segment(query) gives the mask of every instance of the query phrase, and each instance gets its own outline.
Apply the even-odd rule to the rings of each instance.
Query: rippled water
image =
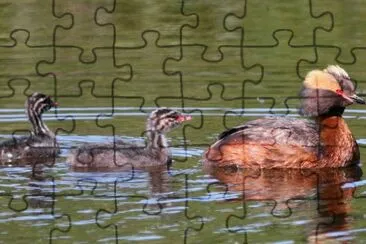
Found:
[[[32,240],[73,243],[109,243],[117,241],[158,243],[179,242],[199,243],[218,242],[237,243],[246,242],[277,242],[286,243],[325,240],[362,240],[366,233],[364,215],[364,188],[366,184],[360,167],[322,171],[276,170],[263,171],[230,169],[218,171],[202,167],[200,160],[206,146],[189,145],[185,148],[178,143],[171,148],[175,161],[169,171],[164,166],[143,171],[77,172],[70,169],[65,159],[71,148],[76,147],[85,142],[93,143],[114,141],[112,136],[65,134],[56,136],[63,149],[57,162],[38,167],[33,171],[31,166],[7,164],[0,169],[0,240],[5,243],[11,242],[13,236],[21,234],[25,243]],[[348,123],[363,123],[362,110],[348,110]],[[252,115],[266,113],[261,109],[252,109],[242,119],[251,119]],[[66,108],[56,116],[49,113],[47,117],[50,121],[57,120],[57,116],[66,115],[71,111]],[[361,147],[361,159],[365,154],[366,138],[360,138],[356,136]],[[142,142],[144,138],[137,136],[122,136],[123,139],[132,142]],[[141,120],[140,113],[124,113],[117,115],[131,117],[135,120]],[[205,115],[215,116],[216,112],[210,109],[200,108]],[[178,136],[174,135],[169,137],[172,142],[183,142]],[[84,114],[73,111],[73,115],[84,117]],[[4,139],[12,138],[12,135],[0,135]],[[8,110],[7,114],[14,113],[14,110]],[[199,118],[198,114],[194,116],[193,121]]]

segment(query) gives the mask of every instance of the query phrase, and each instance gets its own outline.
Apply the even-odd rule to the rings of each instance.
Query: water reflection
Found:
[[[10,184],[8,183],[11,188],[8,193],[11,198],[9,202],[9,208],[16,212],[21,212],[26,210],[29,208],[54,208],[54,201],[56,196],[55,191],[55,179],[49,175],[46,171],[51,168],[55,165],[55,161],[51,159],[42,158],[44,159],[38,159],[22,160],[4,165],[1,166],[2,171],[8,169],[12,170],[19,169],[14,180],[14,184]],[[13,207],[13,202],[17,202],[13,195],[14,195],[20,191],[22,191],[22,197],[23,205],[20,207],[15,203]],[[20,182],[16,180],[18,178],[22,178],[23,183],[19,185]]]
[[[315,202],[316,212],[316,216],[310,219],[311,230],[307,230],[307,241],[312,242],[335,239],[340,240],[347,240],[352,238],[350,228],[350,218],[351,206],[350,201],[353,197],[355,187],[341,187],[346,183],[358,181],[362,175],[361,167],[356,166],[345,168],[307,170],[295,169],[253,169],[223,168],[205,167],[204,171],[218,180],[227,187],[227,191],[240,192],[242,193],[240,198],[234,199],[236,201],[243,201],[243,205],[244,217],[246,214],[246,203],[249,201],[275,201],[275,205],[270,213],[277,217],[288,218],[295,211],[299,211],[299,209],[305,209],[310,212],[309,206],[313,206],[309,202]],[[235,215],[230,215],[227,220],[227,228],[229,222],[234,218],[241,218]],[[278,210],[287,210],[286,214],[281,216],[277,214]]]

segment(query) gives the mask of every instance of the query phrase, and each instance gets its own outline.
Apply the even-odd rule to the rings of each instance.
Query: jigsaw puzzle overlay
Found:
[[[14,1],[0,0],[0,7],[0,177],[0,243],[263,243],[286,242],[302,243],[347,242],[363,243],[366,239],[364,214],[365,184],[362,178],[363,162],[365,156],[364,107],[358,104],[347,108],[343,116],[358,144],[361,164],[344,168],[318,169],[311,167],[272,169],[255,167],[243,169],[234,165],[218,168],[206,163],[203,158],[222,132],[255,119],[271,115],[297,118],[302,99],[298,95],[308,71],[325,69],[329,65],[339,65],[349,74],[358,95],[362,98],[366,87],[365,31],[366,5],[363,1],[295,0],[290,1],[254,0],[227,1],[183,0],[144,1],[140,0],[49,0],[45,1],[25,0]],[[265,135],[249,149],[264,148],[270,152],[266,162],[270,164],[284,156],[283,151],[275,151],[279,138],[286,138],[283,150],[288,150],[305,140],[302,136],[296,141],[290,126],[286,124]],[[350,149],[337,131],[342,120],[338,118],[326,131],[334,139],[329,146],[341,153]],[[302,151],[322,151],[323,143],[299,146]],[[222,148],[216,156],[221,160],[226,152]],[[244,145],[249,141],[243,136],[237,140]],[[346,88],[337,95],[350,95]],[[239,129],[223,133],[224,138]],[[316,161],[321,159],[320,153],[314,156]],[[303,154],[297,153],[293,158],[300,158]],[[321,132],[313,138],[323,138]],[[239,144],[239,153],[245,150]],[[315,86],[322,86],[320,79]]]

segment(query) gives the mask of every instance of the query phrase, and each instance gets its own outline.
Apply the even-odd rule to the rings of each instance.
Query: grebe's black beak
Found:
[[[365,100],[364,99],[360,97],[355,94],[349,97],[356,103],[361,104],[366,104]]]

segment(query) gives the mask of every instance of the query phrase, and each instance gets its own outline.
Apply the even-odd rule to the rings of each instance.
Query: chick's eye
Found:
[[[173,120],[170,120],[174,123],[176,123],[179,119],[179,117],[177,116],[171,119]]]
[[[170,118],[175,120],[178,119],[179,116],[176,114],[172,114],[170,117]]]

